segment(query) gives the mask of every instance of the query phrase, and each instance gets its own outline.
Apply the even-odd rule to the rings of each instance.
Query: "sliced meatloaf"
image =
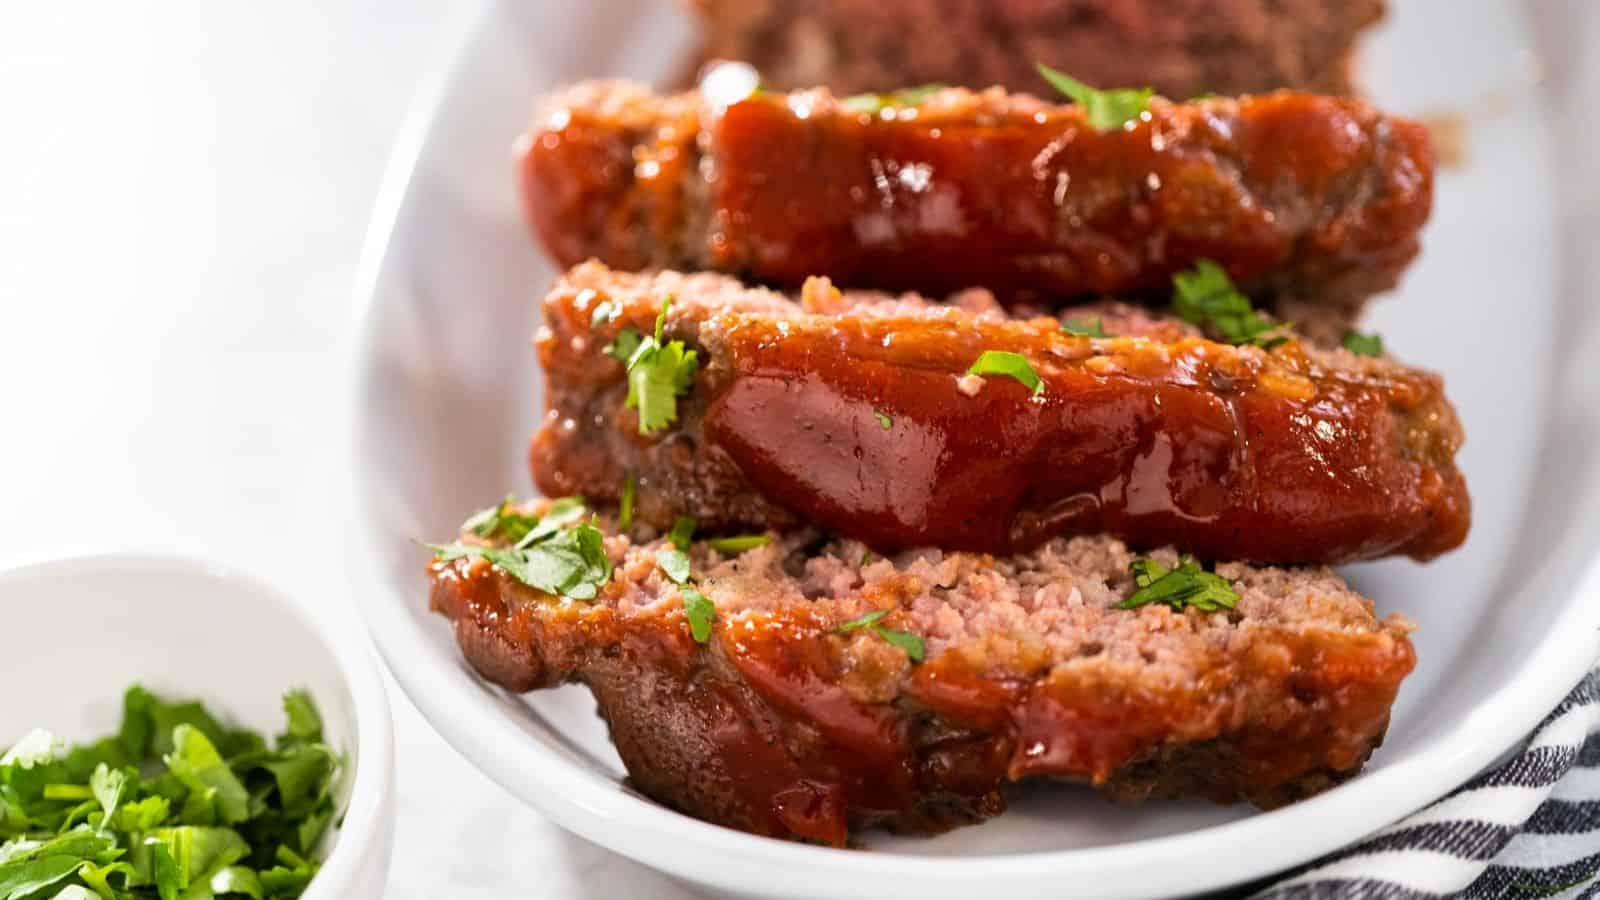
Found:
[[[1292,338],[1270,349],[1214,343],[1185,326],[1113,305],[1063,314],[1080,325],[1097,318],[1108,338],[1070,335],[1054,317],[1010,314],[976,290],[945,304],[864,292],[843,293],[814,281],[799,300],[717,275],[625,274],[591,262],[571,270],[545,299],[538,349],[548,413],[529,450],[534,481],[549,497],[573,494],[615,503],[630,475],[638,485],[637,516],[661,529],[687,514],[709,529],[788,528],[806,522],[887,550],[924,546],[992,552],[1025,550],[1058,535],[1109,533],[1141,548],[1174,544],[1207,559],[1330,563],[1398,554],[1428,559],[1461,544],[1470,523],[1470,501],[1453,459],[1463,435],[1437,375],[1340,349],[1320,351]],[[650,335],[664,300],[671,297],[662,336],[696,352],[698,365],[666,427],[642,434],[624,363],[604,350],[627,330]],[[965,374],[986,350],[1019,354],[1041,381],[1037,394],[1016,378]]]
[[[1003,300],[1170,293],[1170,276],[1208,258],[1222,264],[1245,292],[1262,301],[1311,303],[1351,314],[1369,295],[1391,287],[1418,249],[1418,233],[1430,214],[1433,160],[1426,129],[1355,100],[1291,93],[1175,104],[1156,97],[1142,118],[1114,131],[1093,131],[1080,108],[994,90],[925,92],[915,103],[886,98],[864,107],[821,90],[789,94],[759,92],[721,108],[693,94],[660,97],[635,84],[604,82],[579,85],[551,99],[521,147],[526,214],[548,250],[563,266],[594,258],[621,269],[719,270],[791,287],[821,275],[843,286],[945,293],[977,285],[994,290]]]
[[[749,61],[760,70],[764,84],[780,90],[826,85],[843,94],[886,91],[901,85],[936,82],[980,88],[996,85],[1025,90],[1045,89],[1033,67],[1035,60],[1070,68],[1077,77],[1101,86],[1152,86],[1167,96],[1262,93],[1282,87],[1348,94],[1348,62],[1358,35],[1384,14],[1381,0],[1005,0],[694,0],[705,22],[706,58]]]
[[[1238,596],[1234,608],[1116,607],[1135,591],[1129,549],[1106,536],[1054,540],[1025,555],[1003,557],[922,549],[883,558],[853,540],[825,540],[813,532],[768,535],[769,544],[730,557],[702,543],[689,546],[689,579],[668,576],[667,541],[620,537],[601,521],[610,569],[591,600],[571,600],[533,589],[498,564],[453,553],[431,565],[432,608],[450,618],[465,658],[486,678],[516,692],[580,682],[591,689],[634,786],[662,803],[702,819],[759,834],[839,845],[863,827],[933,832],[1000,813],[1005,784],[1040,775],[1089,783],[1119,801],[1186,796],[1275,807],[1353,776],[1383,736],[1399,684],[1415,664],[1408,622],[1375,619],[1373,606],[1328,570],[1216,566]],[[710,627],[695,640],[692,608]],[[1178,561],[1169,549],[1150,556],[1169,567]]]

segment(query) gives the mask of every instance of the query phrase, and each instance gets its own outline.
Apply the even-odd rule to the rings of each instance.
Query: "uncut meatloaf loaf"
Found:
[[[1034,69],[1035,60],[1068,68],[1083,81],[1102,86],[1152,86],[1167,96],[1261,93],[1280,88],[1349,93],[1348,64],[1357,37],[1384,14],[1381,0],[787,0],[691,0],[703,13],[706,37],[704,58],[748,61],[760,70],[763,84],[779,90],[825,85],[842,94],[887,91],[901,85],[935,82],[979,88],[997,85],[1030,91],[1047,88]]]
[[[617,536],[601,521],[611,571],[592,600],[569,600],[538,591],[480,557],[432,563],[432,608],[450,618],[465,658],[486,678],[516,692],[579,682],[591,688],[633,784],[651,798],[702,819],[754,833],[840,845],[862,827],[933,832],[1000,813],[1003,785],[1037,775],[1088,782],[1119,801],[1185,796],[1276,806],[1326,788],[1356,773],[1385,732],[1396,690],[1415,662],[1405,620],[1376,620],[1372,606],[1327,569],[1275,569],[1223,563],[1216,568],[1238,594],[1236,608],[1209,613],[1160,605],[1115,609],[1134,589],[1130,553],[1121,542],[1103,537],[1060,539],[1013,558],[920,549],[881,559],[860,544],[796,532],[730,558],[700,542],[689,547],[693,582],[715,608],[704,644],[694,639],[683,591],[657,563],[668,543]],[[872,626],[839,633],[842,625],[879,609],[887,613]],[[1152,557],[1171,566],[1175,554],[1158,550]]]
[[[1078,107],[998,91],[935,91],[914,104],[866,110],[819,90],[786,95],[760,92],[718,110],[694,93],[660,97],[626,82],[580,84],[552,98],[521,146],[525,207],[534,230],[562,266],[596,258],[618,269],[720,270],[793,287],[812,275],[829,277],[842,286],[943,293],[981,285],[1000,296],[1056,300],[1146,293],[1166,298],[1172,275],[1208,258],[1222,264],[1244,292],[1261,302],[1329,308],[1349,317],[1370,294],[1392,287],[1418,249],[1418,233],[1430,214],[1433,161],[1427,130],[1415,122],[1383,114],[1358,100],[1289,93],[1175,104],[1156,97],[1144,118],[1114,131],[1095,132]]]
[[[638,484],[637,517],[662,530],[686,513],[711,530],[815,526],[867,542],[879,551],[924,546],[992,552],[1024,551],[1056,535],[1109,533],[1141,548],[1173,544],[1206,559],[1332,563],[1399,553],[1425,560],[1458,546],[1470,525],[1470,501],[1453,458],[1463,436],[1438,376],[1342,349],[1318,350],[1292,339],[1271,349],[1206,341],[1187,326],[1114,305],[1066,312],[1068,322],[1097,320],[1110,338],[1076,337],[1051,317],[1013,317],[976,290],[945,303],[861,292],[842,293],[817,280],[797,299],[718,275],[626,274],[590,262],[569,272],[546,297],[538,346],[548,412],[529,449],[534,481],[546,496],[578,495],[614,504],[630,474]],[[643,435],[637,411],[628,407],[626,366],[603,349],[626,330],[650,335],[664,299],[671,297],[662,336],[696,352],[700,367],[676,401],[676,416],[666,427]],[[997,350],[1021,354],[1042,381],[1038,395],[1013,377],[965,375],[980,353]]]

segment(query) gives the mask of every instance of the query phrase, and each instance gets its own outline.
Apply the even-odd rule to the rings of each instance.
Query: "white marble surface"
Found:
[[[383,166],[411,95],[461,6],[440,0],[132,0],[121,2],[4,3],[0,36],[0,382],[5,385],[0,440],[0,558],[35,556],[89,545],[174,548],[242,562],[333,604],[345,602],[333,499],[343,491],[336,437],[344,426],[337,383],[357,257]],[[689,897],[670,881],[563,834],[477,773],[436,737],[398,690],[391,690],[396,722],[400,820],[388,898]]]

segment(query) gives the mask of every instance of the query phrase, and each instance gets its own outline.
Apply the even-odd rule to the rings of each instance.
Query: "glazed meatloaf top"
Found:
[[[467,659],[490,680],[519,691],[579,681],[593,688],[633,782],[649,795],[701,818],[758,833],[838,844],[862,826],[934,830],[999,812],[1001,784],[1034,775],[1083,779],[1122,799],[1178,795],[1275,805],[1330,785],[1356,771],[1383,734],[1398,686],[1415,663],[1406,621],[1375,619],[1372,606],[1327,569],[1279,569],[1220,563],[1215,569],[1237,597],[1233,608],[1118,607],[1135,593],[1132,552],[1106,536],[1054,540],[1025,555],[1002,557],[921,549],[881,558],[859,543],[798,531],[737,554],[695,541],[674,565],[667,540],[619,535],[601,518],[594,546],[606,561],[591,599],[573,600],[531,588],[503,566],[453,550],[432,565],[432,607],[450,618]],[[1168,569],[1180,561],[1169,549],[1148,556]]]
[[[838,99],[825,90],[753,94],[724,106],[693,93],[661,97],[628,82],[581,84],[551,98],[522,145],[521,171],[527,215],[546,248],[564,266],[593,257],[621,269],[667,268],[717,270],[795,287],[814,274],[847,286],[944,293],[972,286],[991,288],[1001,297],[1060,299],[1166,292],[1171,275],[1207,258],[1221,263],[1246,292],[1259,299],[1309,301],[1349,311],[1372,293],[1391,287],[1418,249],[1418,234],[1430,212],[1433,162],[1427,131],[1415,122],[1385,115],[1358,100],[1291,93],[1177,103],[1155,97],[1146,113],[1124,127],[1096,132],[1079,106],[1050,104],[1027,95],[955,89],[879,98]]]
[[[545,299],[538,347],[548,413],[529,450],[535,481],[547,496],[574,494],[614,503],[631,477],[640,519],[663,529],[685,514],[712,530],[816,525],[887,550],[921,546],[999,552],[1028,549],[1056,535],[1109,532],[1141,548],[1176,544],[1204,558],[1283,562],[1338,562],[1399,553],[1425,560],[1460,544],[1470,523],[1469,496],[1453,461],[1462,433],[1437,376],[1389,360],[1309,347],[1292,338],[1270,349],[1207,341],[1188,326],[1113,305],[1065,313],[1068,323],[1097,324],[1112,337],[1071,335],[1056,318],[1008,313],[982,291],[969,291],[945,304],[862,292],[842,293],[817,280],[797,299],[715,275],[625,275],[591,262],[569,272]],[[629,375],[610,347],[626,332],[649,336],[668,297],[661,338],[697,353],[698,368],[680,389],[672,420],[645,434],[637,410],[628,406]],[[1015,377],[966,373],[989,350],[1014,354],[1039,381],[1037,392]]]
[[[1166,96],[1261,93],[1282,87],[1347,94],[1347,62],[1358,34],[1383,16],[1382,0],[985,0],[692,0],[703,11],[706,59],[747,60],[760,70],[763,84],[780,91],[824,84],[843,94],[886,91],[902,85],[938,82],[980,88],[996,85],[1029,90],[1046,89],[1033,67],[1034,60],[1070,67],[1075,76],[1095,85],[1151,85]]]

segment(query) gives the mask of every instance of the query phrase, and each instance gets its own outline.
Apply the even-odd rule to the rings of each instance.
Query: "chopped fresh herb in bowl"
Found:
[[[309,693],[292,689],[283,699],[288,728],[271,745],[255,731],[228,728],[198,702],[164,700],[135,684],[125,692],[119,732],[67,750],[48,731],[31,731],[0,757],[0,900],[205,900],[228,897],[274,900],[300,897],[319,868],[312,855],[335,816],[334,793],[347,761],[323,742],[323,721]]]

